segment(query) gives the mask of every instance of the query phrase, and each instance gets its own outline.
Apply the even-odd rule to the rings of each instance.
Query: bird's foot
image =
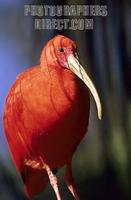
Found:
[[[80,200],[79,196],[78,195],[75,187],[73,178],[72,173],[71,163],[67,165],[65,171],[65,181],[67,186],[69,190],[76,200]]]

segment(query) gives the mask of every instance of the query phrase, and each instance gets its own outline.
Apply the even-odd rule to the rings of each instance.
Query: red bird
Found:
[[[4,124],[6,136],[12,156],[18,171],[22,177],[25,187],[26,192],[29,197],[33,197],[42,191],[48,182],[48,178],[56,194],[57,200],[61,200],[61,196],[59,191],[56,173],[59,168],[65,166],[65,181],[70,191],[76,200],[80,200],[75,188],[72,176],[71,163],[72,157],[78,145],[84,136],[88,125],[89,112],[90,108],[89,89],[94,97],[97,106],[99,119],[101,119],[102,112],[100,100],[96,90],[91,80],[83,68],[79,63],[76,51],[76,45],[74,41],[62,35],[57,35],[46,44],[42,51],[39,65],[32,67],[20,74],[11,88],[7,97],[5,105],[4,120]]]

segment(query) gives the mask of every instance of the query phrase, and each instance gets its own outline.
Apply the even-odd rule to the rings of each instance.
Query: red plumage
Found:
[[[76,47],[74,41],[60,35],[55,37],[47,43],[41,54],[40,64],[38,66],[32,67],[19,75],[8,94],[5,105],[4,122],[6,136],[14,162],[24,182],[28,195],[31,197],[41,192],[46,185],[48,178],[46,170],[43,166],[42,161],[54,171],[54,170],[63,166],[69,163],[77,146],[85,134],[88,124],[90,102],[88,89],[82,80],[75,75],[70,69],[66,67],[68,63],[66,63],[71,52],[74,52]],[[64,49],[60,50],[60,48]]]

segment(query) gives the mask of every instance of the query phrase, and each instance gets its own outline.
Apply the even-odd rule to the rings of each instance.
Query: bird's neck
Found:
[[[76,95],[77,91],[76,92],[78,85],[77,87],[76,75],[74,73],[67,69],[64,69],[58,62],[50,63],[50,65],[46,59],[45,59],[40,62],[41,70],[46,77],[50,82],[52,89],[53,92],[59,91],[59,94],[62,94],[62,96],[66,96],[66,99],[68,96],[68,100],[70,97],[70,101],[72,98],[72,101],[75,95]]]

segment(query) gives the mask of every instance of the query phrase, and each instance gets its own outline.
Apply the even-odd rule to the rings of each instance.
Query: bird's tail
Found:
[[[39,170],[41,169],[35,169],[31,167],[27,166],[25,166],[24,173],[21,174],[22,178],[24,182],[25,187],[25,191],[28,197],[32,198],[33,197],[37,195],[43,191],[46,186],[46,185],[48,181],[48,177],[47,172],[43,169]]]

